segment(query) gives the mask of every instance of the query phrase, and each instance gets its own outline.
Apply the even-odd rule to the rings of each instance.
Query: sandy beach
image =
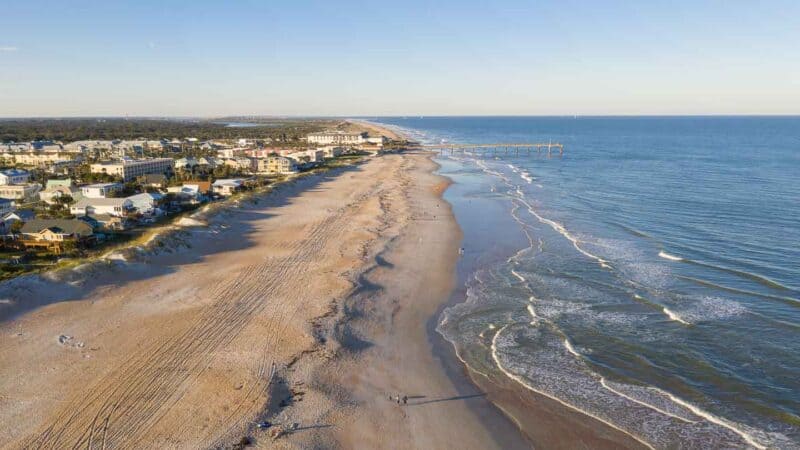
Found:
[[[636,447],[627,438],[543,398],[520,391],[519,386],[470,377],[450,346],[435,331],[439,313],[448,301],[458,301],[456,270],[461,233],[448,204],[441,198],[450,181],[434,173],[437,167],[430,154],[409,152],[372,157],[356,165],[301,178],[267,193],[250,196],[178,222],[187,226],[158,237],[143,251],[121,252],[110,259],[54,273],[19,278],[1,285],[0,412],[0,448],[233,448],[240,446],[299,448],[425,448]],[[407,403],[397,405],[396,396],[407,396]],[[275,430],[287,431],[276,440],[272,436]],[[255,425],[266,420],[271,426],[265,429]]]
[[[93,448],[189,448],[233,446],[248,436],[255,445],[274,445],[266,432],[255,429],[254,422],[265,419],[297,430],[276,443],[303,447],[313,441],[353,448],[406,442],[408,446],[444,447],[461,438],[469,448],[489,448],[495,442],[476,416],[457,399],[460,394],[434,362],[426,340],[426,322],[451,290],[459,230],[440,197],[447,181],[431,173],[435,166],[426,154],[377,156],[359,165],[301,179],[264,197],[246,201],[205,218],[202,226],[192,227],[167,238],[154,250],[126,262],[116,261],[62,273],[18,279],[0,286],[5,310],[0,353],[0,442],[4,448],[59,448],[77,446]],[[417,407],[402,409],[386,398],[389,393],[405,393]],[[353,312],[365,311],[363,324]],[[391,279],[384,288],[372,283]],[[374,306],[381,314],[365,313]],[[384,311],[403,311],[384,317]]]

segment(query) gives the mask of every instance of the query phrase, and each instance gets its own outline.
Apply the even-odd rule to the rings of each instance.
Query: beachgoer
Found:
[[[406,405],[407,403],[408,398],[405,394],[403,397],[403,404]]]
[[[400,397],[398,394],[396,397],[396,401],[399,406],[400,403]]]

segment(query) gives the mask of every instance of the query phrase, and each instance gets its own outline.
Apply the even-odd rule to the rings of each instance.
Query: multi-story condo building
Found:
[[[170,158],[134,159],[124,158],[115,162],[99,163],[93,164],[89,167],[92,173],[105,173],[122,177],[125,182],[147,174],[166,174],[174,172],[174,160]]]
[[[312,133],[307,136],[307,141],[309,144],[324,145],[359,145],[365,143],[368,137],[368,133],[349,133],[341,131],[327,131],[329,132]]]
[[[274,156],[270,157],[256,159],[256,172],[269,175],[280,174],[289,174],[297,172],[296,162],[291,158],[279,156]]]
[[[15,185],[24,184],[28,182],[30,175],[28,171],[17,169],[9,169],[7,170],[0,171],[0,185]]]

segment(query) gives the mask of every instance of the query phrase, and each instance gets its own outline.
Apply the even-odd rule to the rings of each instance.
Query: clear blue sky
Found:
[[[237,114],[298,115],[567,114],[800,114],[800,1],[559,1],[279,1],[65,1],[11,0],[0,5],[0,116],[151,115],[207,116]]]

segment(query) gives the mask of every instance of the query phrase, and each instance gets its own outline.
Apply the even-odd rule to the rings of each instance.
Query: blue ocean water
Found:
[[[468,277],[466,301],[444,311],[439,329],[466,364],[488,377],[511,377],[523,388],[548,396],[603,421],[656,448],[800,448],[800,117],[462,117],[376,118],[426,143],[561,142],[565,147],[564,155],[464,154],[440,157],[441,171],[456,183],[446,194],[465,233],[465,249],[512,248],[500,257],[486,258]]]

